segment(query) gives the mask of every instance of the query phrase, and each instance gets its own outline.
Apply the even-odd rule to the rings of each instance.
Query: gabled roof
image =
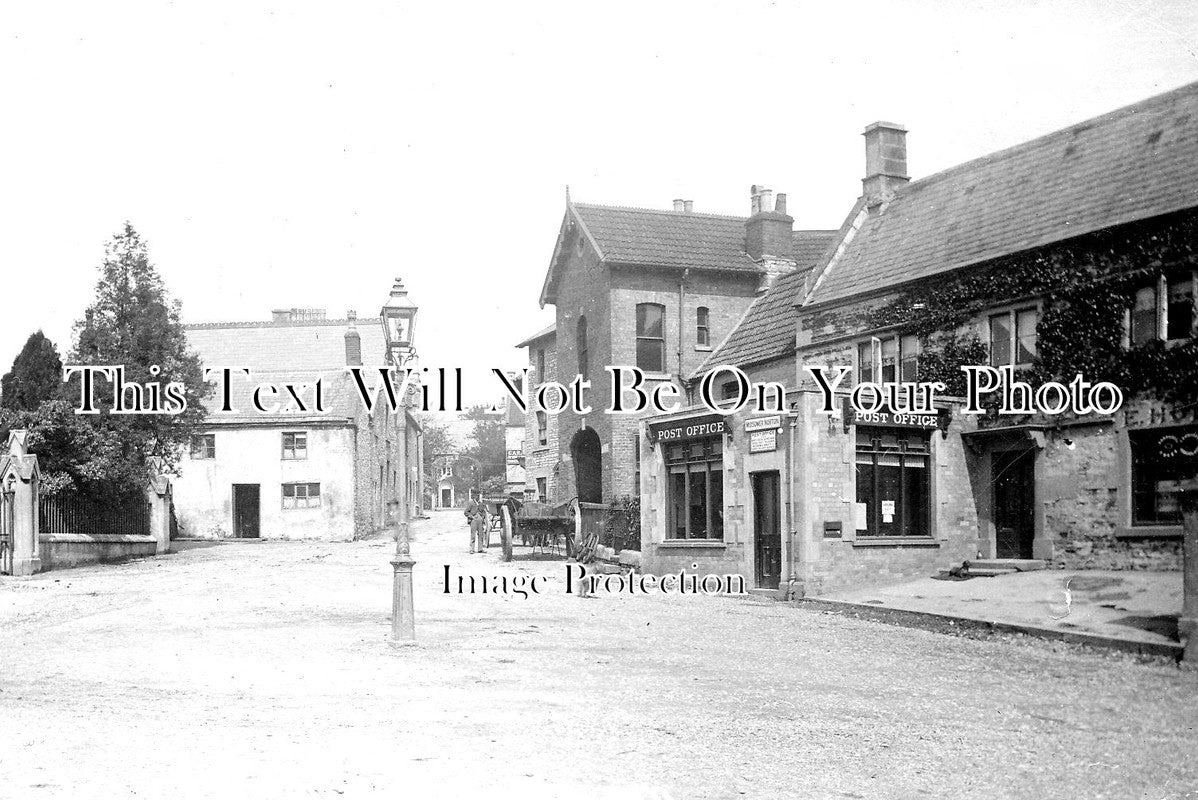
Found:
[[[602,258],[610,263],[758,273],[761,267],[745,252],[745,218],[717,215],[579,204],[571,204],[574,211],[595,244]]]
[[[801,292],[808,270],[804,269],[780,276],[768,292],[754,301],[735,328],[696,371],[692,377],[699,377],[715,366],[725,364],[744,366],[793,355],[795,351],[795,302]]]
[[[350,322],[346,318],[295,323],[284,323],[265,321],[191,324],[184,327],[189,345],[198,352],[203,363],[210,366],[248,366],[256,373],[317,372],[343,370],[346,364],[345,335]],[[386,347],[381,318],[358,318],[354,323],[361,340],[362,362],[368,366],[380,366],[386,363]]]
[[[538,341],[549,337],[555,335],[556,329],[556,323],[552,324],[515,345],[516,348],[521,348],[529,346]]]
[[[888,205],[863,217],[859,227],[849,231],[842,251],[824,270],[806,300],[807,305],[828,303],[1111,227],[1198,206],[1198,86],[1197,82],[999,152],[960,165],[900,187]]]
[[[556,271],[565,241],[575,241],[571,233],[584,237],[606,264],[655,268],[704,270],[751,275],[762,275],[762,267],[745,251],[745,217],[574,203],[568,201],[566,213],[541,294],[541,305],[553,302]],[[814,239],[827,231],[794,231],[795,251],[801,264],[810,257]]]
[[[837,238],[837,231],[798,231],[795,238],[798,268],[793,272],[780,276],[766,293],[756,299],[733,330],[696,371],[694,377],[704,374],[708,370],[723,363],[744,366],[789,356],[795,352],[795,303],[800,300],[805,280],[813,267],[822,263],[831,245]]]
[[[230,383],[231,406],[239,413],[231,414],[212,413],[220,407],[219,398],[212,394],[204,401],[209,411],[208,424],[255,421],[259,423],[280,424],[302,420],[335,422],[353,416],[357,407],[358,391],[346,369],[345,335],[350,323],[346,318],[297,322],[239,322],[194,324],[185,326],[188,343],[199,354],[201,363],[208,367],[250,367],[252,376],[234,373]],[[312,382],[322,377],[326,414],[299,412],[261,415],[252,406],[252,390],[260,382]],[[386,347],[381,318],[372,317],[353,321],[361,341],[362,361],[366,368],[385,365]],[[263,394],[262,402],[270,407],[279,402],[286,408],[291,398],[284,392],[278,395]],[[367,386],[377,382],[377,374],[366,371]],[[379,400],[385,402],[385,394],[380,391]],[[303,397],[310,402],[311,392]]]

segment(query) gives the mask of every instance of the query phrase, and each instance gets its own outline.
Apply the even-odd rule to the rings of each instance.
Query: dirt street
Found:
[[[499,562],[499,548],[471,557],[461,514],[449,512],[415,524],[417,647],[389,647],[392,543],[233,543],[199,547],[141,562],[46,573],[30,579],[0,578],[0,797],[457,797],[686,798],[973,797],[1198,798],[1198,674],[1031,640],[972,640],[845,618],[754,599],[667,595],[578,597],[565,594],[561,561]],[[441,582],[445,563],[456,576],[549,576],[538,596],[444,594]]]

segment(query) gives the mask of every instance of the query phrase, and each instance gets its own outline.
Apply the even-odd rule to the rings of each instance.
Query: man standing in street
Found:
[[[471,534],[470,545],[470,554],[477,552],[482,553],[486,550],[485,540],[486,516],[485,507],[474,489],[470,491],[470,500],[465,508],[464,514],[468,522]]]

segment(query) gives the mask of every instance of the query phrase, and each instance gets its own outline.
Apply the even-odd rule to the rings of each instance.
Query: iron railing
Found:
[[[39,496],[39,533],[67,533],[93,535],[147,535],[151,534],[150,503],[140,497],[118,502],[98,502],[89,498],[70,494]]]

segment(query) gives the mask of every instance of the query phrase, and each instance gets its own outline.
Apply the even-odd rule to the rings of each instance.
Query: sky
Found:
[[[0,15],[0,257],[3,261],[0,370],[6,370],[30,333],[40,328],[67,352],[72,326],[91,298],[105,243],[128,220],[139,231],[187,323],[267,319],[273,308],[320,307],[334,317],[377,314],[398,275],[420,308],[414,341],[424,366],[464,367],[468,403],[497,395],[489,369],[522,367],[526,356],[513,345],[554,320],[537,300],[564,211],[566,186],[575,201],[666,209],[674,198],[693,199],[696,212],[748,215],[750,184],[785,192],[798,228],[837,228],[859,192],[865,164],[861,131],[876,119],[907,126],[910,175],[918,178],[1198,79],[1198,3],[1085,1],[729,2],[479,3],[209,3],[13,3]]]

